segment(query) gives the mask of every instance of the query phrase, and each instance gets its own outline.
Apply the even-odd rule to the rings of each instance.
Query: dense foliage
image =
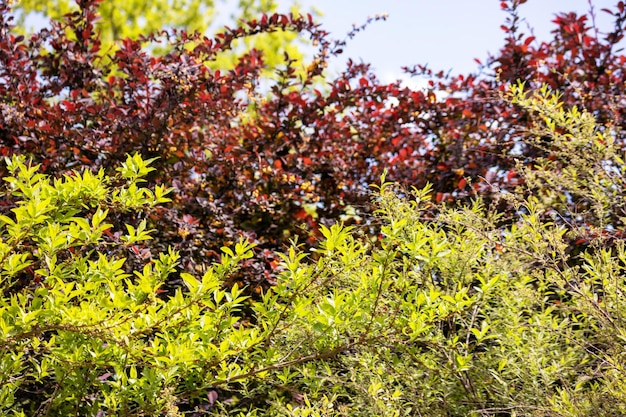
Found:
[[[212,39],[201,34],[175,30],[120,40],[115,52],[103,48],[96,27],[100,0],[80,0],[78,9],[40,32],[24,36],[13,26],[9,1],[0,0],[0,154],[6,158],[0,169],[5,184],[0,199],[0,413],[19,416],[289,415],[294,416],[386,415],[465,416],[569,416],[626,414],[624,281],[626,260],[622,231],[625,224],[624,57],[615,50],[623,36],[626,12],[621,1],[610,11],[616,28],[606,35],[588,26],[588,18],[567,14],[557,16],[553,40],[540,43],[520,32],[517,12],[525,0],[504,1],[506,44],[477,75],[449,77],[419,66],[409,71],[430,78],[431,88],[421,91],[379,82],[366,65],[350,62],[343,73],[331,79],[324,72],[329,57],[341,53],[343,41],[333,41],[308,15],[261,15]],[[319,50],[304,70],[286,53],[282,64],[269,68],[262,52],[250,48],[231,69],[217,69],[239,41],[282,32],[308,38]],[[384,178],[373,198],[371,186]]]
[[[1,154],[28,153],[49,173],[82,167],[111,169],[136,150],[146,157],[158,157],[149,183],[172,185],[176,190],[174,201],[167,209],[149,214],[153,225],[160,223],[152,246],[160,251],[175,243],[187,268],[193,271],[195,258],[215,258],[222,244],[236,241],[242,232],[269,255],[295,237],[311,244],[319,224],[329,224],[339,217],[359,223],[369,211],[368,187],[387,167],[390,180],[421,187],[431,182],[438,202],[481,194],[488,197],[494,188],[512,189],[520,182],[515,160],[528,165],[554,150],[549,143],[528,147],[522,139],[529,125],[528,113],[501,99],[499,87],[512,80],[526,80],[531,88],[545,82],[561,93],[567,105],[582,104],[603,124],[615,129],[620,144],[623,121],[619,107],[624,85],[623,56],[615,52],[626,18],[622,2],[613,11],[616,29],[604,37],[586,25],[588,19],[568,14],[557,16],[553,41],[540,43],[519,33],[516,12],[521,0],[501,3],[510,13],[505,47],[491,59],[483,75],[439,79],[431,72],[433,87],[425,92],[379,83],[366,65],[351,63],[338,78],[321,80],[328,57],[341,52],[342,42],[333,42],[308,16],[264,15],[236,29],[227,30],[214,39],[185,32],[154,35],[148,39],[168,44],[171,52],[156,58],[136,40],[122,40],[119,51],[105,59],[96,30],[96,0],[81,0],[80,10],[35,35],[19,36],[10,23],[10,9],[5,0],[1,3],[0,40]],[[263,79],[264,56],[252,48],[230,72],[214,69],[214,63],[232,47],[234,41],[276,31],[306,34],[320,49],[304,73],[289,58],[275,69],[278,81]],[[248,266],[259,283],[272,281],[272,259]],[[623,206],[619,203],[602,223],[620,228]],[[570,208],[589,203],[582,198],[569,199]],[[451,93],[444,99],[435,99],[442,90]],[[581,221],[595,226],[600,220],[591,218]],[[115,75],[104,77],[113,68]]]
[[[540,196],[501,195],[518,210],[503,227],[502,216],[479,201],[466,208],[433,210],[429,189],[413,190],[411,199],[397,197],[403,190],[383,181],[375,198],[381,233],[378,241],[340,224],[321,228],[322,238],[312,254],[291,247],[282,258],[276,284],[255,300],[244,296],[237,284],[223,288],[239,263],[252,256],[252,244],[243,241],[222,250],[221,260],[199,275],[181,274],[184,285],[172,293],[161,291],[180,258],[172,249],[128,274],[123,268],[125,259],[111,254],[110,247],[124,247],[129,253],[139,241],[151,238],[143,223],[118,230],[106,220],[116,212],[130,210],[139,213],[167,200],[163,187],[150,191],[139,184],[152,168],[137,155],[128,158],[114,178],[84,171],[53,180],[19,158],[8,159],[6,191],[17,203],[10,216],[1,216],[2,296],[0,303],[0,411],[5,415],[28,416],[76,415],[83,416],[281,415],[298,416],[544,416],[623,415],[626,411],[624,356],[626,310],[623,297],[626,251],[623,242],[606,249],[601,238],[592,239],[598,252],[586,254],[578,266],[567,263],[568,230],[550,219],[553,210],[542,206]],[[611,146],[612,136],[598,132],[590,113],[556,108],[559,98],[546,90],[529,97],[518,87],[511,98],[547,120],[545,132],[556,139],[560,129],[579,128],[572,143],[591,143],[598,151],[581,163],[596,162],[581,178],[542,185],[542,189],[561,193],[612,186],[604,162],[624,158]],[[554,174],[540,167],[521,173],[531,186]]]

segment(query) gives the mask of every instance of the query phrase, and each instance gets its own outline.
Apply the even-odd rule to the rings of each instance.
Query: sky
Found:
[[[401,67],[427,63],[430,69],[464,74],[477,71],[476,57],[484,62],[489,52],[496,53],[503,44],[505,34],[500,28],[508,15],[500,9],[499,0],[299,0],[305,10],[314,6],[324,14],[318,19],[333,36],[342,39],[351,28],[353,23],[360,25],[371,15],[386,13],[390,16],[386,21],[375,22],[349,42],[342,58],[330,67],[341,68],[348,57],[372,64],[378,77],[385,82],[409,78],[402,74]],[[522,25],[525,33],[530,34],[527,24],[534,28],[534,34],[539,41],[549,39],[550,32],[555,26],[551,22],[557,13],[575,11],[581,15],[589,10],[589,0],[530,0],[519,7],[520,16],[526,20]],[[592,0],[600,30],[605,32],[612,27],[612,17],[599,9],[614,8],[617,0]],[[290,3],[281,0],[282,6]]]

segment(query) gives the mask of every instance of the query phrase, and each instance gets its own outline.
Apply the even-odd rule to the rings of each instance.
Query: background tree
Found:
[[[219,17],[227,21],[228,16],[235,26],[239,20],[249,20],[262,13],[276,13],[279,4],[274,0],[241,0],[237,2],[226,0],[158,0],[154,1],[134,0],[100,0],[98,7],[99,18],[95,23],[103,51],[107,53],[116,50],[116,43],[125,38],[137,39],[141,36],[167,29],[177,29],[191,32],[198,31],[210,36],[217,29],[211,25]],[[301,49],[305,40],[297,38],[296,34],[288,32],[264,33],[256,38],[253,43],[248,42],[237,49],[240,54],[245,49],[255,48],[263,51],[267,62],[273,67],[282,61],[282,54],[276,51],[285,50],[291,56],[298,59],[303,57]],[[34,12],[42,14],[46,19],[59,20],[68,13],[79,11],[81,1],[72,0],[21,0],[15,3],[14,11],[19,12],[19,24],[24,27],[27,17]],[[236,56],[222,55],[216,66],[231,68],[236,62]],[[299,8],[295,2],[290,9],[291,13],[299,14]],[[231,15],[227,16],[219,9],[231,9]]]

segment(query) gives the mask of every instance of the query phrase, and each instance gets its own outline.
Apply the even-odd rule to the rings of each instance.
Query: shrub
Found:
[[[97,1],[84,0],[79,11],[37,33],[22,38],[10,24],[8,3],[0,3],[0,154],[28,154],[50,174],[82,167],[109,172],[131,153],[139,152],[147,158],[159,157],[148,179],[150,185],[165,184],[177,189],[172,204],[148,215],[148,227],[155,229],[149,250],[156,254],[174,245],[181,255],[181,265],[189,272],[200,268],[199,259],[217,259],[221,247],[236,242],[242,234],[256,243],[257,257],[246,262],[237,280],[263,288],[274,282],[277,262],[273,254],[284,249],[292,238],[310,247],[315,244],[319,224],[329,226],[340,217],[350,224],[364,223],[372,209],[367,188],[388,168],[388,179],[421,188],[431,182],[436,203],[468,200],[479,194],[489,203],[495,189],[513,190],[522,181],[516,160],[529,167],[559,150],[547,141],[538,148],[525,139],[533,120],[528,111],[501,98],[500,89],[524,79],[531,88],[547,82],[567,105],[582,105],[615,135],[615,147],[623,147],[623,118],[619,110],[624,84],[623,57],[616,49],[626,21],[621,1],[611,11],[616,27],[605,35],[592,31],[585,17],[558,15],[553,39],[540,43],[520,33],[517,11],[523,0],[501,2],[510,17],[506,25],[506,45],[488,62],[481,75],[446,77],[421,67],[415,70],[429,77],[433,87],[421,92],[401,87],[399,83],[381,84],[366,65],[350,62],[339,76],[323,78],[328,57],[341,52],[343,42],[335,42],[308,16],[262,15],[237,28],[226,29],[212,40],[198,33],[170,32],[143,38],[147,42],[167,44],[169,53],[157,57],[139,40],[121,39],[118,51],[111,56],[100,49],[101,41],[95,27]],[[319,46],[315,57],[303,72],[288,55],[283,64],[268,68],[263,54],[251,48],[230,71],[215,68],[238,40],[254,39],[258,34],[284,32],[300,34]],[[606,225],[605,234],[622,228],[620,206],[591,223]],[[584,201],[565,199],[568,210],[575,213]],[[134,224],[135,218],[115,218],[115,224]],[[264,70],[276,71],[276,79],[268,80],[261,75]],[[374,235],[377,226],[365,224]],[[509,208],[501,199],[501,212]],[[104,76],[115,68],[112,78]]]
[[[516,210],[505,216],[479,200],[467,207],[437,208],[430,199],[432,189],[413,190],[410,198],[398,196],[407,191],[384,181],[375,195],[376,216],[381,232],[377,239],[340,224],[321,228],[322,238],[312,253],[292,246],[281,258],[277,284],[253,299],[246,297],[236,283],[224,289],[237,265],[251,256],[252,245],[244,240],[222,250],[221,261],[208,267],[203,275],[180,274],[184,287],[160,291],[179,260],[175,250],[160,254],[129,275],[122,267],[121,249],[131,250],[151,235],[142,222],[117,229],[105,221],[117,211],[140,212],[166,200],[164,187],[149,190],[138,184],[151,168],[138,155],[126,159],[115,178],[87,171],[52,180],[18,158],[8,160],[7,192],[16,203],[10,216],[3,216],[0,316],[0,408],[14,415],[178,415],[405,416],[539,416],[624,415],[626,408],[623,361],[626,311],[622,292],[626,253],[623,242],[607,247],[602,236],[589,236],[592,248],[570,266],[567,246],[573,232],[554,220],[545,196],[607,186],[600,167],[614,175],[612,166],[581,161],[598,171],[564,175],[562,183],[551,183],[552,168],[523,171],[532,196],[524,199],[524,192],[500,194]],[[513,90],[513,99],[545,120],[548,129],[569,132],[572,149],[589,139],[605,151],[589,155],[601,162],[623,157],[585,111],[560,109],[549,91],[527,94],[520,88]]]
[[[306,33],[320,45],[319,57],[307,69],[302,85],[309,89],[322,70],[331,45],[309,16],[265,15],[247,25],[220,33],[215,39],[185,32],[156,35],[144,40],[168,43],[171,52],[158,58],[143,49],[139,40],[125,39],[112,57],[100,52],[100,40],[95,29],[97,1],[82,1],[80,11],[25,39],[13,31],[8,3],[0,3],[0,89],[2,120],[0,124],[1,154],[28,154],[50,174],[85,166],[98,170],[101,166],[108,172],[124,160],[127,153],[140,152],[147,157],[160,157],[154,163],[155,169],[148,178],[151,184],[169,184],[178,191],[170,207],[150,214],[149,224],[158,225],[153,246],[155,253],[175,244],[183,257],[182,264],[192,272],[195,267],[194,258],[217,258],[221,245],[236,241],[242,232],[268,248],[278,247],[296,235],[310,237],[299,225],[314,221],[304,210],[318,203],[313,175],[322,175],[325,183],[331,179],[319,169],[315,174],[312,166],[329,165],[329,151],[312,144],[296,157],[281,130],[290,124],[282,121],[289,104],[276,106],[272,115],[263,118],[262,127],[258,129],[248,123],[254,115],[253,107],[263,99],[258,91],[265,58],[256,50],[249,51],[231,71],[211,70],[210,66],[230,51],[236,41],[273,32]],[[286,67],[279,72],[280,79],[273,87],[275,104],[294,95],[295,79],[298,75],[293,60],[287,56]],[[263,263],[250,272],[262,283],[267,283],[271,264]],[[289,169],[282,170],[278,154],[289,159]],[[135,219],[123,218],[118,223],[132,223]],[[104,77],[111,69],[116,69],[115,75]]]

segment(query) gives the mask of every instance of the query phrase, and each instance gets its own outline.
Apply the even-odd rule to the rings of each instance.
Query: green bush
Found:
[[[177,271],[177,254],[173,250],[146,261],[144,268],[128,274],[119,248],[141,251],[141,241],[151,237],[143,224],[120,231],[105,222],[112,211],[145,211],[166,200],[167,189],[147,190],[140,181],[152,168],[138,156],[129,157],[114,179],[88,171],[52,180],[18,158],[9,159],[6,190],[16,202],[11,214],[2,216],[0,327],[0,412],[6,415],[41,416],[271,415],[302,416],[543,416],[625,415],[626,407],[624,368],[626,309],[622,293],[626,255],[623,242],[608,244],[601,233],[588,237],[591,245],[574,259],[567,249],[570,241],[584,231],[567,219],[585,218],[585,213],[560,213],[553,196],[614,190],[625,169],[614,163],[621,156],[587,113],[554,105],[556,96],[546,90],[529,95],[516,87],[511,100],[530,110],[556,135],[569,132],[562,148],[565,157],[579,146],[602,147],[602,152],[588,151],[585,159],[570,157],[579,171],[570,169],[558,179],[562,165],[539,164],[519,167],[526,180],[518,194],[502,194],[517,210],[505,216],[477,201],[470,207],[438,208],[429,201],[429,189],[407,192],[383,181],[375,195],[380,235],[373,240],[355,229],[337,224],[321,230],[323,238],[313,253],[303,253],[295,243],[282,257],[277,284],[254,299],[243,296],[238,286],[223,286],[241,262],[252,256],[252,245],[244,241],[223,250],[220,262],[207,267],[201,278]],[[598,211],[620,202],[619,195],[608,194],[609,201],[594,197],[586,209]],[[170,276],[180,276],[182,283],[174,293],[162,293],[159,288]]]

